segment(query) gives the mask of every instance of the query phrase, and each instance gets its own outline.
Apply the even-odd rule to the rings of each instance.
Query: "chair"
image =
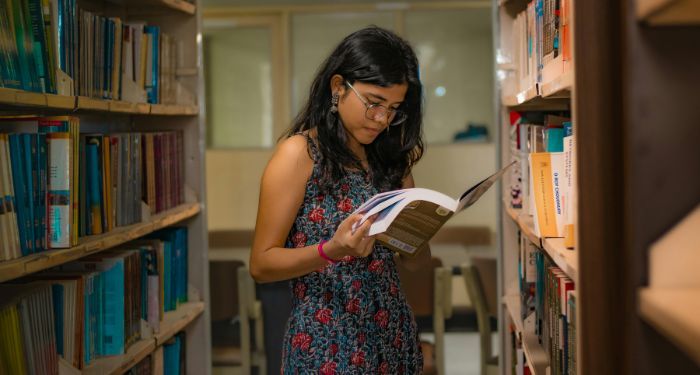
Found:
[[[266,364],[264,352],[262,331],[263,323],[261,312],[260,302],[256,300],[254,283],[244,262],[236,260],[210,262],[210,310],[212,325],[212,363],[215,374],[250,374],[253,366],[257,366],[260,374],[266,374]],[[251,341],[251,320],[254,324],[255,338]]]
[[[424,356],[424,374],[445,374],[445,320],[452,316],[451,281],[451,271],[443,267],[439,258],[433,257],[428,265],[414,271],[407,270],[398,261],[398,270],[403,290],[416,318],[421,317],[432,317],[433,323],[433,330],[435,338],[434,351],[426,343],[421,343]],[[434,358],[432,358],[431,352],[434,352]]]
[[[465,280],[466,288],[476,312],[478,329],[479,328],[481,352],[480,350],[481,375],[486,375],[490,373],[496,373],[498,369],[498,357],[493,355],[492,348],[492,340],[491,319],[498,316],[497,287],[497,260],[493,258],[472,257],[470,266],[465,264],[461,266],[462,274]]]

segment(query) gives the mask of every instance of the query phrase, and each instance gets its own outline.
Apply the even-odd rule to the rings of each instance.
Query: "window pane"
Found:
[[[364,12],[362,13],[329,13],[295,14],[292,18],[292,98],[292,115],[296,115],[308,99],[310,85],[320,65],[345,36],[366,26],[374,25],[393,30],[394,20],[393,14],[389,12]]]
[[[258,147],[270,147],[273,143],[273,107],[271,69],[271,30],[266,27],[236,27],[215,21],[206,21],[204,32],[204,52],[208,147],[213,148]]]
[[[439,143],[452,142],[457,132],[464,131],[468,122],[486,125],[489,133],[493,134],[493,64],[491,20],[491,11],[488,7],[464,10],[436,11],[407,11],[405,25],[407,38],[414,48],[418,56],[421,68],[421,77],[425,90],[426,111],[424,119],[425,138],[430,143]]]

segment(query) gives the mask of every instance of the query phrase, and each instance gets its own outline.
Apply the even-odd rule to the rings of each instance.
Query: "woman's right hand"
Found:
[[[376,220],[376,214],[367,220],[353,232],[353,228],[354,224],[362,219],[363,214],[354,214],[345,219],[340,225],[331,239],[324,246],[324,252],[333,259],[340,259],[346,256],[361,257],[366,257],[370,255],[374,248],[375,236],[367,236],[371,225]]]

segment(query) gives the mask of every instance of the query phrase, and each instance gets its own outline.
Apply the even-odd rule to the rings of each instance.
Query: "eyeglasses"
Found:
[[[366,108],[365,116],[368,119],[376,121],[380,121],[386,119],[390,126],[396,126],[402,124],[409,116],[403,111],[387,107],[378,103],[371,103],[356,90],[347,80],[346,83],[360,100]]]

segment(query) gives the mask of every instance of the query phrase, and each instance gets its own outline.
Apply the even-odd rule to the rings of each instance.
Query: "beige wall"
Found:
[[[273,150],[208,150],[206,156],[208,219],[210,230],[254,230],[257,209],[259,185],[263,170]],[[413,171],[417,186],[437,190],[452,196],[458,196],[468,187],[492,173],[496,169],[495,146],[492,142],[475,144],[450,144],[429,146],[423,158]],[[450,220],[447,225],[488,225],[494,233],[496,229],[496,189],[494,188],[471,208]]]

